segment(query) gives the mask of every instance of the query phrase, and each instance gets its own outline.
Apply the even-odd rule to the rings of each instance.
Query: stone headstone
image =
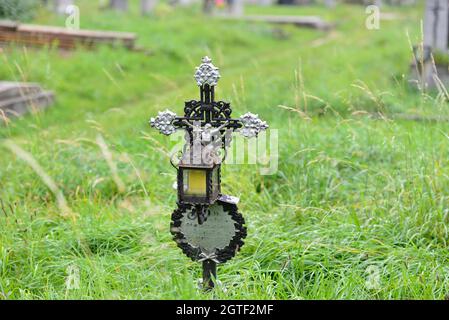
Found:
[[[67,12],[67,7],[73,5],[74,5],[74,0],[54,0],[54,12],[60,15],[65,15]]]
[[[411,75],[409,79],[410,84],[414,87],[426,91],[430,89],[433,90],[437,89],[442,92],[449,87],[449,76],[448,65],[435,65],[432,60],[426,60],[420,61],[416,58],[410,67],[410,71]]]
[[[5,81],[0,81],[0,124],[10,121],[7,119],[20,116],[30,111],[33,112],[50,106],[54,101],[54,94],[49,91],[44,91],[38,84],[30,83],[11,82]]]
[[[109,7],[112,9],[119,11],[127,11],[128,9],[128,0],[110,0]]]
[[[156,6],[158,2],[158,0],[141,0],[141,11],[142,15],[145,15],[150,13],[153,12],[153,11]]]
[[[424,47],[431,47],[433,50],[438,51],[446,52],[448,49],[448,21],[449,11],[448,0],[427,0],[426,3],[424,21]]]

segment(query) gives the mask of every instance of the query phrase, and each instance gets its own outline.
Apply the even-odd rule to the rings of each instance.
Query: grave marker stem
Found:
[[[217,265],[214,261],[210,260],[206,260],[202,262],[203,273],[202,271],[203,277],[203,287],[205,290],[209,290],[213,288],[214,288],[215,284],[216,276],[217,275],[216,270]]]

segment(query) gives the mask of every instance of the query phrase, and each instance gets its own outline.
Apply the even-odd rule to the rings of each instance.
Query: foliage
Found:
[[[0,18],[4,18],[12,20],[25,20],[29,19],[33,16],[36,9],[38,5],[38,0],[0,0]]]
[[[449,68],[449,53],[439,52],[439,51],[433,53],[433,57],[436,65],[444,66],[448,66]]]

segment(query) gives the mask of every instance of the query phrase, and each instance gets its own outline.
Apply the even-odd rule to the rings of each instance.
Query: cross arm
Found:
[[[173,112],[167,110],[158,113],[158,117],[150,119],[150,126],[160,131],[160,133],[167,135],[171,135],[178,129],[182,129],[190,131],[194,126],[191,122],[198,121],[202,124],[209,123],[215,128],[221,130],[225,128],[240,132],[244,137],[249,138],[256,137],[262,131],[266,130],[268,126],[266,122],[261,120],[257,115],[249,112],[236,119],[228,118],[224,116],[222,117],[215,117],[209,122],[205,122],[202,116],[189,116],[179,117]]]

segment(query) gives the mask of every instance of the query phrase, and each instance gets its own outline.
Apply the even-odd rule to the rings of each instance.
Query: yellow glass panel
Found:
[[[195,195],[206,195],[206,171],[204,170],[188,170],[187,179],[187,187],[186,194]]]

